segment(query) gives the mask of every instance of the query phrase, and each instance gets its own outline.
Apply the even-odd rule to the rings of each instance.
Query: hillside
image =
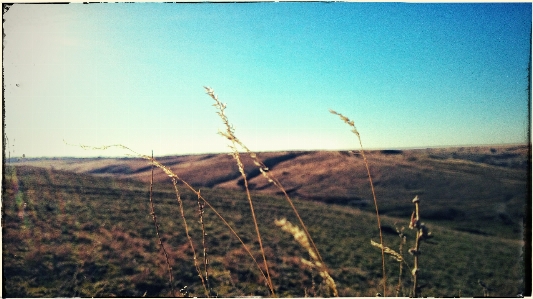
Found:
[[[413,150],[394,150],[368,151],[367,155],[376,189],[380,210],[385,215],[407,217],[411,214],[410,200],[417,194],[427,203],[425,218],[450,226],[456,229],[486,235],[492,235],[519,239],[523,237],[523,220],[526,201],[530,196],[527,173],[531,166],[528,146],[437,148]],[[292,197],[355,207],[368,211],[374,211],[371,192],[362,158],[358,152],[269,152],[257,154],[269,168],[272,175],[278,178]],[[233,190],[242,190],[242,180],[232,157],[226,154],[172,156],[157,158],[160,162],[169,167],[182,178],[194,186]],[[30,165],[108,177],[125,178],[148,182],[150,167],[146,160],[129,158],[110,158],[80,159],[58,158],[20,161],[13,165]],[[265,180],[249,158],[243,156],[251,190],[275,196],[280,191]],[[159,182],[169,182],[168,177],[159,170],[154,179]]]
[[[93,175],[27,166],[8,166],[5,173],[3,199],[3,297],[59,297],[170,296],[164,255],[158,247],[153,223],[150,214],[148,195],[149,184],[133,180],[97,177]],[[523,259],[519,256],[524,242],[519,240],[450,230],[428,219],[426,223],[435,237],[422,245],[421,267],[422,295],[444,297],[467,296],[483,296],[483,290],[478,284],[479,278],[491,287],[490,296],[513,297],[523,292]],[[341,296],[375,296],[381,274],[380,250],[370,245],[370,240],[378,240],[375,215],[349,206],[302,200],[294,201],[334,278]],[[327,296],[319,274],[300,263],[300,257],[309,258],[292,237],[274,225],[274,220],[284,218],[296,224],[286,202],[281,197],[255,194],[254,200],[277,296]],[[211,210],[206,209],[204,214],[211,289],[221,296],[269,296],[256,267],[237,241]],[[203,296],[203,289],[196,272],[175,195],[169,182],[157,182],[154,187],[155,209],[163,241],[169,254],[176,291],[187,286],[191,296]],[[202,193],[236,230],[258,259],[259,255],[248,204],[242,192],[204,187]],[[188,224],[199,257],[202,250],[196,197],[181,188]],[[409,217],[386,217],[382,219],[385,230],[385,243],[399,251],[399,239],[393,229],[408,225]],[[397,261],[387,259],[389,293],[393,292],[398,281],[399,270]],[[406,296],[410,285],[409,270],[404,265],[400,295]],[[434,204],[429,200],[422,202],[422,214]],[[408,245],[413,243],[413,232],[406,228]],[[412,265],[412,258],[406,254],[407,263]],[[385,154],[384,158],[399,159]]]

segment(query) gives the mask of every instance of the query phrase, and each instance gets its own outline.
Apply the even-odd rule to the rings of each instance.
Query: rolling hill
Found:
[[[527,145],[508,146],[443,148],[366,151],[375,186],[381,214],[393,216],[408,217],[411,213],[411,199],[418,194],[426,202],[424,217],[455,229],[485,235],[491,235],[519,239],[523,238],[523,222],[525,207],[531,197],[528,172],[531,168],[531,156]],[[258,153],[258,157],[268,166],[271,174],[279,179],[291,197],[355,207],[367,211],[373,211],[374,207],[362,156],[356,151],[326,152],[322,151],[272,152]],[[233,158],[226,154],[208,154],[204,155],[172,156],[156,158],[193,186],[227,190],[243,190],[243,183]],[[34,166],[94,175],[101,177],[125,178],[146,182],[150,181],[150,166],[146,160],[131,158],[53,158],[20,161],[11,164]],[[243,160],[249,181],[250,189],[261,194],[277,195],[280,191],[262,177],[250,158],[243,154]],[[168,182],[169,178],[161,171],[157,171],[154,179],[158,182]]]

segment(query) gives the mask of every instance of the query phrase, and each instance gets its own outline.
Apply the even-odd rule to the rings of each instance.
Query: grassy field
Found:
[[[532,165],[528,161],[529,150],[526,145],[511,146],[496,146],[408,150],[386,150],[366,151],[378,199],[381,214],[398,217],[408,218],[412,211],[411,199],[418,194],[424,201],[424,217],[445,226],[482,235],[490,235],[513,239],[523,239],[523,222],[526,200],[529,195],[527,174]],[[311,151],[307,152],[270,152],[258,154],[273,175],[280,180],[293,198],[345,205],[367,211],[373,211],[372,196],[361,155],[357,152],[340,151],[324,152]],[[243,182],[233,158],[225,153],[204,155],[158,157],[160,162],[166,165],[195,187],[243,191]],[[59,158],[20,161],[12,164],[51,168],[104,177],[133,179],[150,183],[150,166],[144,159],[126,158],[92,158],[80,159]],[[278,195],[280,191],[264,179],[249,157],[242,157],[251,190],[267,195]],[[168,176],[159,170],[154,177],[155,182],[168,184]]]
[[[3,297],[56,297],[171,296],[166,262],[159,246],[150,212],[148,172],[143,173],[144,181],[106,176],[68,171],[24,165],[15,166],[7,165],[5,173],[3,199]],[[414,192],[420,194],[422,217],[434,237],[422,246],[420,283],[423,296],[483,296],[485,291],[477,281],[482,280],[489,288],[489,296],[515,297],[524,291],[523,245],[521,227],[527,185],[524,165],[497,165],[498,159],[491,163],[448,156],[436,150],[414,158],[389,152],[368,154],[375,162],[376,189],[386,215],[381,217],[386,245],[399,252],[400,239],[394,229],[404,227],[408,244],[413,244],[414,232],[408,229]],[[375,217],[370,208],[337,200],[308,200],[305,192],[314,193],[315,184],[311,180],[300,192],[294,201],[335,281],[340,296],[373,296],[381,290],[381,251],[369,243],[380,239]],[[285,218],[293,223],[297,223],[286,201],[272,192],[265,192],[256,184],[252,195],[275,291],[277,296],[331,296],[318,272],[301,263],[301,258],[309,259],[308,253],[288,234],[275,225],[274,220]],[[226,297],[241,296],[269,296],[270,292],[256,266],[241,245],[209,208],[203,214],[209,262],[209,282],[214,294]],[[204,296],[204,291],[193,262],[193,257],[180,216],[179,206],[169,178],[158,172],[153,198],[161,235],[171,263],[175,290],[184,290],[177,295]],[[261,257],[246,196],[238,187],[230,188],[211,182],[210,187],[201,187],[201,194],[227,219],[260,262]],[[199,223],[197,197],[181,186],[180,192],[197,255],[201,256],[202,231]],[[400,264],[387,256],[388,295],[396,295]],[[403,247],[405,260],[399,296],[408,296],[412,282],[407,265],[412,265],[412,258]],[[396,182],[380,159],[400,159],[396,165],[406,174]],[[473,191],[457,198],[433,196],[444,190],[463,188],[465,184]],[[294,173],[286,163],[311,156],[302,154],[278,163],[271,171]],[[417,175],[409,165],[414,161],[427,171]],[[484,176],[491,184],[476,185],[475,176]],[[360,185],[355,178],[352,188],[367,188],[368,182]],[[358,155],[337,155],[357,162]],[[430,176],[436,169],[447,175]],[[396,195],[394,188],[404,185]],[[239,181],[235,176],[225,182]]]

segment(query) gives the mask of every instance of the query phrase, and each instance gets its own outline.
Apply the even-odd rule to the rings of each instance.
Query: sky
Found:
[[[237,137],[253,151],[310,150],[342,150],[359,148],[357,138],[341,120],[327,111],[332,108],[353,120],[367,149],[388,149],[525,143],[529,141],[528,80],[532,10],[532,3],[463,3],[433,4],[424,3],[264,2],[260,3],[172,3],[15,4],[4,14],[3,65],[6,150],[11,157],[106,156],[123,156],[127,153],[121,149],[87,150],[74,145],[98,146],[121,144],[143,154],[154,156],[229,152],[228,141],[216,133],[225,129],[203,86],[210,86],[227,106],[226,113]]]

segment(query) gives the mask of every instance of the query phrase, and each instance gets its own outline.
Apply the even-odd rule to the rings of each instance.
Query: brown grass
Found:
[[[191,169],[191,166],[177,165],[171,170],[169,166],[163,165],[164,161],[172,161],[172,158],[163,158],[159,161],[147,156],[139,154],[123,145],[114,145],[97,148],[82,145],[81,148],[104,149],[111,147],[118,147],[124,149],[145,160],[150,161],[150,209],[157,237],[165,259],[172,295],[175,296],[171,264],[168,251],[163,244],[160,234],[152,196],[154,180],[154,166],[162,170],[158,175],[166,179],[171,178],[187,236],[193,255],[194,265],[204,288],[205,294],[209,298],[213,293],[209,283],[209,259],[208,259],[203,215],[205,206],[209,207],[240,242],[244,250],[252,259],[263,277],[272,297],[276,295],[261,235],[260,226],[256,216],[251,191],[253,185],[258,185],[262,188],[283,194],[298,220],[300,227],[285,220],[276,220],[276,224],[283,230],[292,234],[295,239],[309,254],[310,260],[300,258],[301,264],[317,271],[334,296],[338,296],[337,288],[307,228],[294,205],[286,189],[276,177],[282,177],[291,183],[297,182],[295,173],[302,173],[301,168],[297,171],[290,167],[272,170],[238,139],[233,128],[225,114],[226,105],[220,102],[217,96],[211,88],[205,87],[207,93],[215,102],[217,113],[223,122],[226,130],[218,133],[229,140],[233,162],[228,157],[203,155],[206,159],[195,157],[199,166],[203,163],[210,171],[222,168],[212,166],[213,160],[229,169],[237,169],[243,182],[263,262],[261,266],[249,248],[242,240],[234,229],[201,194],[199,189],[195,189],[186,181],[176,174],[175,169]],[[399,253],[384,245],[381,221],[373,179],[360,135],[352,120],[335,111],[329,110],[352,128],[352,132],[358,137],[362,162],[366,169],[366,178],[370,184],[379,233],[379,243],[371,240],[371,244],[381,250],[382,277],[380,285],[383,289],[383,295],[387,297],[387,277],[385,261],[385,254],[392,256],[399,262],[399,277],[395,295],[400,295],[402,284],[402,273],[404,264],[409,267],[403,256],[403,246],[406,241],[402,231],[398,231],[402,240]],[[189,231],[179,191],[178,183],[197,194],[198,213],[202,234],[203,262],[203,272],[198,262],[195,247]],[[420,242],[432,237],[426,226],[420,222],[419,201],[418,196],[413,199],[415,210],[411,218],[410,228],[416,230],[415,246],[408,251],[414,256],[413,267],[410,271],[413,279],[413,286],[410,296],[417,297],[421,295],[421,289],[418,283],[419,271]],[[342,174],[347,183],[339,184],[326,183],[339,189],[339,193],[345,192],[345,185],[354,184],[353,173],[346,170],[345,165],[329,161],[330,165],[321,168],[328,170],[318,174],[318,181],[327,180],[329,171]],[[408,164],[403,158],[393,155],[371,153],[382,163]],[[361,164],[361,159],[355,153],[331,152],[337,160],[351,159],[354,164]],[[250,179],[245,171],[245,166],[252,162],[258,169],[260,174]],[[308,160],[315,158],[323,153],[305,153],[290,159]],[[221,180],[213,184],[223,185],[235,185],[236,177],[228,177],[227,181]],[[315,194],[313,186],[307,177],[307,193],[311,197]],[[205,180],[205,175],[196,175],[195,180]],[[196,168],[188,173],[199,173]],[[317,167],[308,161],[305,165]],[[258,180],[267,180],[260,186]],[[139,172],[135,176],[141,177],[144,172]],[[179,290],[183,294],[188,294],[185,290]],[[275,156],[275,154],[265,154],[265,156]]]
[[[162,164],[154,158],[149,156],[140,154],[129,148],[123,145],[115,144],[116,145],[111,145],[99,147],[96,147],[84,145],[78,145],[85,149],[100,150],[104,150],[111,147],[117,147],[127,151],[138,157],[142,158],[151,162],[152,165],[162,170],[167,176],[171,178],[175,189],[178,201],[180,201],[179,193],[177,187],[177,181],[181,182],[184,186],[196,194],[198,198],[202,200],[204,204],[208,206],[238,240],[241,244],[244,249],[257,266],[257,268],[265,279],[267,282],[268,279],[264,272],[259,265],[259,264],[250,250],[235,230],[217,210],[203,197],[199,191],[192,187],[189,183],[182,179],[177,175],[168,167]],[[201,275],[201,270],[198,274]],[[196,264],[196,258],[195,261]]]
[[[307,250],[312,261],[309,261],[301,257],[302,264],[308,266],[312,269],[317,269],[320,275],[323,279],[335,297],[339,297],[336,285],[333,279],[330,275],[327,269],[324,264],[316,253],[312,247],[306,234],[296,226],[292,225],[290,222],[285,219],[275,220],[275,224],[280,227],[283,231],[287,232],[293,235],[294,239],[304,248]]]

